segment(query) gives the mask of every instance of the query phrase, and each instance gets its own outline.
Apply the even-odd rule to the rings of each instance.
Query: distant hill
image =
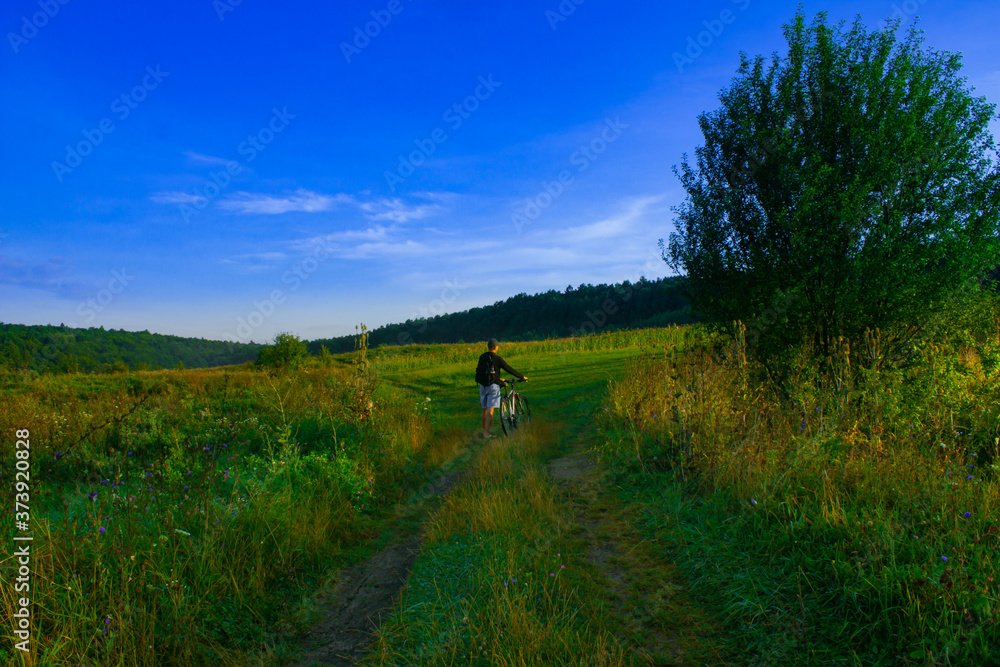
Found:
[[[679,293],[679,277],[669,277],[651,281],[644,278],[632,283],[568,286],[564,292],[550,291],[533,295],[522,293],[490,305],[459,312],[382,326],[369,332],[368,347],[414,343],[448,343],[484,341],[492,337],[508,341],[566,337],[600,331],[694,323],[687,299]],[[316,354],[325,345],[332,354],[354,350],[355,335],[311,341],[308,346],[311,353]]]
[[[634,283],[569,286],[562,293],[554,290],[534,295],[522,293],[488,306],[380,327],[369,332],[369,347],[415,343],[448,343],[484,341],[492,337],[507,341],[565,337],[602,331],[693,323],[687,299],[678,292],[678,277],[650,281],[643,278]],[[35,326],[0,323],[0,370],[30,369],[39,372],[104,372],[183,367],[200,368],[254,362],[264,345],[246,344],[99,328],[73,328],[62,326]],[[309,352],[317,355],[323,345],[334,353],[353,351],[355,343],[354,335],[308,342]]]
[[[63,326],[32,326],[0,323],[0,369],[28,369],[40,372],[101,372],[165,368],[173,368],[181,364],[188,369],[235,364],[256,360],[262,345],[233,343],[139,332],[98,328],[71,328]]]

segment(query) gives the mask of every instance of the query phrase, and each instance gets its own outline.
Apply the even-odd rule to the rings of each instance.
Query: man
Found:
[[[476,372],[476,380],[479,384],[482,413],[483,438],[497,437],[490,434],[493,416],[493,410],[500,407],[500,379],[499,374],[500,368],[524,381],[528,379],[509,366],[497,353],[499,342],[495,339],[490,339],[487,343],[488,351],[480,356]]]

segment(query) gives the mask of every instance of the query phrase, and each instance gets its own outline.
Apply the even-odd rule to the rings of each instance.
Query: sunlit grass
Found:
[[[513,438],[493,441],[479,454],[466,483],[448,496],[426,524],[425,547],[393,618],[380,629],[378,642],[366,665],[452,664],[513,665],[632,665],[634,660],[600,620],[598,598],[586,592],[594,585],[584,566],[582,555],[562,552],[572,541],[567,532],[573,525],[538,461],[552,434],[530,428]]]
[[[884,362],[876,331],[858,351],[841,345],[822,373],[809,359],[808,350],[788,364],[794,371],[788,397],[769,384],[755,363],[739,364],[740,352],[693,329],[687,341],[635,362],[610,389],[601,424],[609,437],[602,449],[605,463],[620,471],[625,497],[655,516],[645,523],[646,533],[683,546],[690,576],[702,582],[702,591],[723,591],[732,626],[757,659],[770,664],[830,664],[908,661],[912,664],[987,664],[1000,659],[1000,594],[998,442],[1000,435],[1000,355],[995,304],[984,298],[977,312],[954,320],[950,328],[924,349],[917,365],[897,371]]]
[[[31,430],[32,654],[20,656],[6,630],[0,643],[0,656],[50,663],[69,660],[78,665],[248,664],[283,626],[296,622],[296,602],[311,593],[349,551],[370,537],[380,512],[401,500],[429,466],[427,459],[440,458],[427,443],[432,429],[418,402],[394,389],[361,385],[349,370],[312,364],[295,373],[272,376],[247,368],[146,372],[115,376],[56,376],[6,375],[0,402],[0,433]],[[0,623],[9,630],[16,601],[14,588],[5,584],[0,593]],[[4,438],[2,480],[7,487],[13,472],[13,441]],[[10,544],[15,527],[7,523],[4,532]],[[7,572],[11,565],[9,550],[0,564]]]

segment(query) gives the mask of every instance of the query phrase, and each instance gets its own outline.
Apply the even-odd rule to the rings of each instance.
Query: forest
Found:
[[[636,328],[693,323],[686,298],[679,293],[678,278],[665,278],[652,281],[643,278],[633,283],[568,286],[563,293],[553,290],[535,295],[519,294],[494,304],[459,312],[378,327],[369,332],[369,346],[415,343],[449,343],[483,341],[493,337],[509,341],[526,341]],[[204,368],[256,361],[265,346],[139,332],[58,326],[34,326],[0,323],[0,369],[57,373],[88,372],[118,372],[172,368]],[[308,342],[309,353],[318,355],[324,345],[332,353],[354,350],[355,335]]]
[[[72,328],[64,326],[34,326],[0,323],[0,369],[57,373],[76,372],[124,372],[130,370],[152,370],[177,367],[198,368],[237,364],[255,360],[264,346],[257,344],[244,344],[139,332],[98,328]]]
[[[483,341],[493,337],[508,341],[524,341],[584,335],[599,332],[695,323],[687,298],[681,294],[679,277],[672,277],[649,280],[643,277],[637,281],[608,284],[569,286],[562,292],[553,290],[533,295],[521,293],[487,306],[382,326],[369,331],[369,346],[441,343],[457,343]],[[308,344],[310,353],[317,354],[324,345],[332,354],[354,350],[354,336],[342,336],[324,340],[314,340]]]

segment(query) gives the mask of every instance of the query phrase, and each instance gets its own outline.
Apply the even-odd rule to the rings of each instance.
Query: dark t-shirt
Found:
[[[524,376],[509,366],[498,354],[488,351],[480,356],[476,373],[476,381],[480,384],[486,386],[499,383],[499,370],[502,369],[515,376],[522,379]]]

